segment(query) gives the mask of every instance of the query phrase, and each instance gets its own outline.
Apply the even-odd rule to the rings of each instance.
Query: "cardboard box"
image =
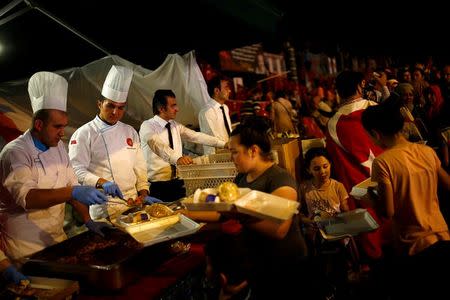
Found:
[[[278,165],[281,167],[286,169],[293,177],[297,181],[299,181],[301,177],[301,171],[300,173],[301,165],[301,140],[297,138],[276,138],[273,143],[273,149],[277,151],[278,157]]]

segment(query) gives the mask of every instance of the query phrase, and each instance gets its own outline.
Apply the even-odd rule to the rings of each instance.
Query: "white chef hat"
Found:
[[[126,102],[129,89],[133,75],[133,71],[125,67],[113,65],[110,70],[107,76],[103,85],[102,92],[102,96],[113,101],[121,103]]]
[[[66,111],[67,99],[68,83],[64,77],[54,73],[44,71],[35,73],[29,80],[28,85],[28,92],[30,97],[33,113],[42,109],[55,109],[63,111]]]

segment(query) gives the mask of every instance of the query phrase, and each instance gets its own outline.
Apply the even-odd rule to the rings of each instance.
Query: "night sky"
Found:
[[[308,4],[296,1],[235,0],[224,2],[213,0],[181,1],[156,1],[130,0],[112,5],[112,1],[68,0],[61,1],[45,0],[35,0],[33,3],[56,16],[110,52],[149,69],[156,69],[170,53],[184,53],[196,49],[197,56],[217,66],[218,51],[262,42],[268,52],[279,52],[283,41],[290,37],[299,51],[307,45],[312,45],[312,50],[333,53],[337,45],[358,55],[393,55],[412,60],[429,55],[439,57],[440,62],[449,62],[450,50],[447,18],[443,15],[446,10],[435,6],[415,8],[410,5],[402,8],[393,8],[382,2],[364,1],[365,5],[372,3],[373,7],[344,7],[335,1],[330,4],[316,1]],[[83,65],[107,55],[36,10],[32,10],[0,26],[0,43],[4,46],[0,56],[0,82],[18,79],[27,78],[37,71],[46,70],[51,71]],[[21,3],[3,17],[25,8],[25,4]],[[0,0],[0,8],[13,1]],[[225,9],[217,7],[216,3],[227,3]],[[246,21],[241,16],[249,16]],[[263,8],[260,3],[267,3]]]

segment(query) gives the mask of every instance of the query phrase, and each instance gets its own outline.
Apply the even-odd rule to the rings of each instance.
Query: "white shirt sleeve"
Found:
[[[100,177],[88,171],[89,166],[91,161],[90,156],[91,151],[89,148],[89,134],[88,130],[84,130],[81,128],[83,130],[77,130],[72,136],[69,143],[69,157],[75,173],[78,179],[78,182],[84,185],[95,186],[97,182]]]
[[[141,147],[139,143],[136,155],[136,160],[133,169],[136,175],[136,188],[138,192],[142,190],[149,190],[149,185],[147,177],[147,166],[145,158]],[[138,135],[135,139],[140,140]]]
[[[1,165],[3,174],[9,174],[2,183],[2,184],[8,191],[17,204],[25,209],[26,207],[26,196],[31,189],[38,189],[37,177],[33,176],[31,157],[26,153],[17,149],[9,151],[2,159]]]
[[[148,141],[148,145],[151,150],[165,161],[171,163],[169,164],[175,165],[178,160],[181,156],[174,150],[168,145],[162,141],[160,137],[156,134],[152,134],[150,133]]]
[[[197,132],[186,127],[180,124],[178,124],[180,133],[182,140],[184,140],[195,143],[211,146],[215,147],[222,148],[225,146],[226,142],[219,139],[215,137],[201,132]]]

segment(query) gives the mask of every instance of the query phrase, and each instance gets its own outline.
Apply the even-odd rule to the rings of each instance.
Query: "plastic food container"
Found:
[[[281,197],[266,193],[254,190],[239,198],[234,204],[237,208],[238,212],[254,216],[260,218],[271,218],[279,220],[286,220],[290,218],[295,214],[298,213],[298,209],[299,203],[295,201],[289,200]]]
[[[194,199],[195,193],[193,196],[187,197],[183,200],[182,199],[182,204],[185,205],[186,209],[194,211],[230,211],[233,207],[233,203],[221,202],[196,203],[195,203]],[[199,191],[201,192],[205,192],[209,194],[217,194],[218,192],[216,188],[208,188]],[[240,197],[242,197],[252,191],[248,188],[239,188],[240,193]]]

